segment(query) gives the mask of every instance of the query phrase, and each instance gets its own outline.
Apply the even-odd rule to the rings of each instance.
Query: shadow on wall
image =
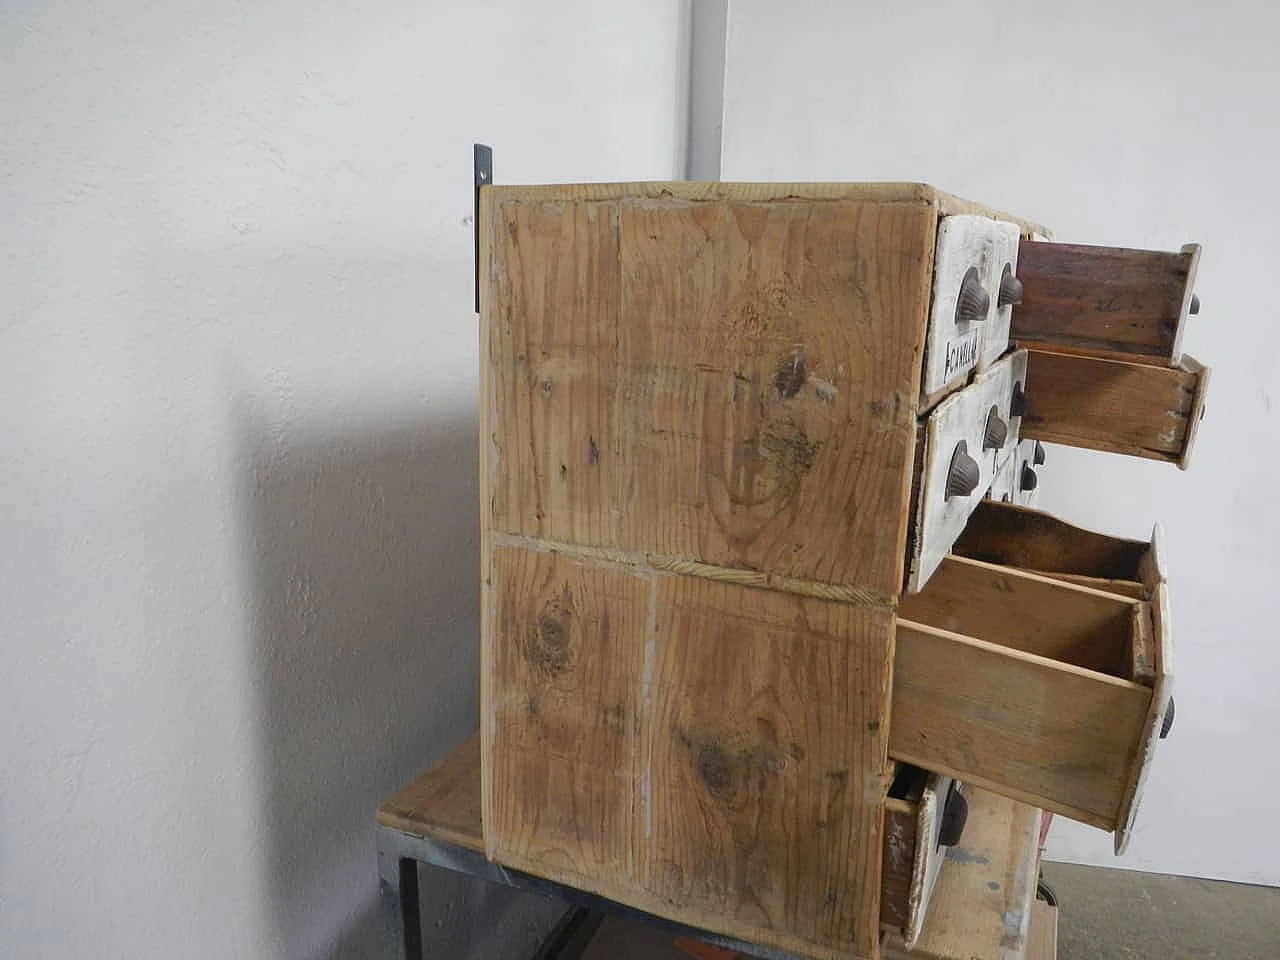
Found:
[[[380,429],[366,425],[353,435],[276,423],[245,400],[236,419],[242,455],[246,561],[253,603],[253,647],[265,837],[262,853],[278,955],[295,959],[378,957],[381,947],[373,825],[377,804],[470,734],[478,724],[478,625],[477,441],[475,416],[411,423]],[[425,941],[448,957],[500,957],[505,952],[493,938],[506,936],[512,956],[523,956],[564,908],[434,871],[423,879]]]

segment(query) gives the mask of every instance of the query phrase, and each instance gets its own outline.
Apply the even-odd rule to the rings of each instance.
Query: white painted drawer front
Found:
[[[1013,305],[1021,300],[1021,285],[1017,278],[1017,266],[1020,231],[1017,225],[1003,221],[992,221],[994,239],[992,269],[991,311],[983,333],[983,340],[978,365],[978,370],[985,370],[998,360],[1008,347]]]
[[[917,845],[914,854],[913,878],[909,902],[910,908],[907,925],[902,932],[907,947],[913,946],[920,936],[930,900],[947,851],[941,844],[945,805],[954,782],[951,778],[930,774],[923,792],[918,812]]]
[[[971,512],[991,488],[999,468],[1017,445],[1017,420],[1009,414],[1014,382],[1025,382],[1026,352],[1017,350],[977,377],[972,384],[939,403],[926,420],[919,502],[916,507],[914,549],[907,588],[910,593],[918,592],[927,582],[964,527]],[[973,490],[967,493],[955,488],[953,481],[964,474],[958,463],[968,458]],[[1001,444],[991,444],[991,417],[1002,420],[1005,428]]]
[[[983,353],[984,329],[995,307],[998,290],[998,276],[995,265],[998,233],[997,222],[987,217],[972,215],[957,215],[942,218],[937,234],[932,293],[921,393],[927,398],[949,385],[962,380],[976,368]],[[966,310],[965,305],[974,306],[974,300],[966,295],[975,292],[985,298],[985,309]]]

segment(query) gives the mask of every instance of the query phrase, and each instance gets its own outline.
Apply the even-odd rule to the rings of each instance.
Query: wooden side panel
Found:
[[[1025,241],[1020,248],[1018,275],[1024,285],[1023,301],[1012,310],[1012,336],[1021,343],[1123,356],[1139,361],[1170,365],[1179,362],[1181,331],[1186,319],[1199,256],[1199,245],[1189,244],[1177,253],[1046,242]]]
[[[1140,685],[899,619],[897,627],[890,752],[896,758],[1108,830],[1117,829],[1135,751],[1147,719],[1152,691]]]
[[[600,565],[555,554],[508,547],[494,548],[495,633],[486,647],[485,667],[492,675],[493,700],[485,704],[488,746],[485,821],[486,850],[492,859],[560,880],[611,876],[625,886],[636,872],[635,823],[640,817],[644,719],[641,686],[650,579],[625,567]]]
[[[1194,430],[1193,413],[1197,419],[1202,408],[1203,382],[1209,372],[1189,357],[1177,368],[1033,350],[1028,351],[1027,383],[1028,409],[1021,427],[1022,437],[1171,462],[1186,467]]]
[[[945,559],[922,593],[902,599],[898,613],[901,618],[1116,676],[1127,676],[1136,605],[1133,601],[1032,574],[950,555]]]
[[[492,208],[491,289],[484,299],[485,429],[482,460],[487,483],[484,519],[489,529],[507,533],[537,534],[552,531],[564,542],[605,543],[614,531],[608,507],[614,503],[621,476],[630,471],[609,444],[614,434],[614,361],[622,301],[618,280],[618,213],[616,203],[596,202],[503,203]],[[600,504],[600,510],[583,510],[583,503]]]
[[[990,563],[1048,573],[1061,573],[1108,579],[1146,582],[1140,571],[1140,565],[1151,549],[1149,544],[1110,536],[1071,525],[1047,513],[1021,506],[984,501],[974,511],[964,531],[955,543],[954,553]]]
[[[659,580],[656,627],[652,749],[648,787],[651,815],[644,825],[648,889],[678,907],[717,918],[717,928],[753,939],[756,931],[788,931],[804,941],[834,946],[861,956],[873,955],[878,928],[882,808],[887,782],[886,734],[892,613],[887,609],[850,606],[684,577]]]
[[[1154,660],[1151,699],[1121,804],[1119,823],[1114,840],[1115,853],[1121,854],[1125,851],[1132,834],[1143,792],[1167,712],[1173,709],[1172,698],[1174,679],[1172,627],[1170,621],[1167,588],[1165,582],[1156,582],[1149,609],[1151,616],[1150,645]]]
[[[523,201],[512,196],[495,204],[488,349],[493,528],[506,532],[758,570],[805,580],[857,586],[888,599],[900,584],[935,215],[932,203],[692,201],[658,197],[575,203]]]

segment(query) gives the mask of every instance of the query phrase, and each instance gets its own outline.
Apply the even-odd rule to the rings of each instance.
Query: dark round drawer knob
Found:
[[[1173,726],[1175,717],[1175,702],[1173,697],[1171,696],[1163,718],[1159,735],[1160,739],[1166,739],[1169,735]]]
[[[1038,484],[1038,477],[1031,465],[1024,462],[1020,474],[1020,490],[1025,492],[1034,491]]]
[[[1013,387],[1010,402],[1010,415],[1013,417],[1022,417],[1026,414],[1027,406],[1027,398],[1021,381],[1016,381]]]
[[[939,834],[939,846],[955,846],[960,842],[967,821],[968,813],[967,799],[961,791],[957,783],[953,781],[948,792],[942,811]]]
[[[1200,308],[1200,301],[1197,294],[1193,294],[1190,301],[1188,312],[1191,315],[1198,315]]]
[[[956,496],[967,496],[973,493],[979,484],[980,472],[979,464],[968,454],[966,441],[961,440],[956,446],[949,468],[946,486],[946,500]]]
[[[956,316],[956,323],[966,323],[985,320],[990,307],[990,297],[981,282],[977,269],[972,266],[964,276],[957,299]]]
[[[1013,274],[1011,265],[1006,264],[1001,278],[997,301],[999,307],[1015,305],[1022,303],[1024,289],[1021,281]]]
[[[993,405],[989,411],[985,426],[983,450],[1002,449],[1008,438],[1008,425],[999,415],[998,408]]]
[[[1044,465],[1046,461],[1046,455],[1045,450],[1041,442],[1038,440],[1034,443],[1032,462],[1037,466]]]

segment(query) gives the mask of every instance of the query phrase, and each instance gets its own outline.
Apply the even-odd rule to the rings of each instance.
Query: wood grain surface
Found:
[[[946,193],[926,184],[915,182],[790,182],[654,181],[533,185],[492,185],[481,190],[482,203],[487,194],[499,203],[514,199],[538,202],[576,202],[584,200],[616,200],[622,198],[692,201],[731,201],[738,202],[835,200],[865,202],[896,202],[923,203],[935,211],[935,215],[978,214],[1017,223],[1025,236],[1049,239],[1050,233],[1045,227],[987,206]]]
[[[892,613],[715,583],[698,578],[677,577],[658,580],[648,822],[648,888],[675,903],[731,920],[742,929],[784,930],[814,943],[848,946],[861,956],[873,952],[878,927],[881,802],[887,782],[888,637],[892,629]]]
[[[1089,351],[1168,366],[1177,364],[1181,358],[1180,342],[1196,274],[1200,247],[1190,243],[1178,253],[1049,242],[1024,241],[1019,249],[1018,276],[1024,286],[1023,301],[1012,309],[1012,337],[1023,344],[1042,344],[1051,349]]]
[[[949,555],[921,593],[901,600],[898,617],[1115,676],[1128,675],[1136,603],[1127,598],[992,564]]]
[[[483,420],[488,478],[485,524],[492,530],[592,546],[604,546],[867,589],[890,599],[900,585],[935,212],[926,202],[715,202],[639,197],[576,203],[529,200],[517,194],[492,205],[489,295],[481,300],[487,380]]]
[[[880,922],[901,932],[906,928],[910,917],[910,896],[914,867],[914,854],[917,847],[919,790],[913,799],[887,798],[884,810],[884,841],[882,845]]]
[[[1021,426],[1022,437],[1187,465],[1194,431],[1203,407],[1204,384],[1209,372],[1190,357],[1184,358],[1181,367],[1170,367],[1057,353],[1034,349],[1028,351],[1027,391],[1028,407]]]
[[[878,925],[882,802],[888,775],[887,728],[893,610],[834,602],[587,557],[499,544],[493,548],[494,633],[485,647],[495,697],[481,718],[488,751],[483,817],[487,853],[504,864],[715,931],[816,956],[874,956]]]
[[[1117,829],[1137,746],[1141,741],[1153,691],[1138,684],[994,644],[899,619],[897,627],[890,750],[893,757],[1108,830]]]
[[[1143,724],[1122,796],[1113,847],[1118,856],[1125,851],[1131,839],[1146,782],[1151,769],[1155,751],[1161,739],[1161,732],[1167,712],[1173,709],[1172,695],[1174,682],[1173,641],[1167,585],[1163,580],[1154,583],[1152,601],[1148,606],[1150,614],[1150,649],[1153,661],[1150,680],[1151,694]]]
[[[494,550],[495,630],[484,650],[495,696],[482,713],[486,770],[491,777],[483,799],[487,854],[500,862],[540,863],[566,877],[616,876],[621,884],[635,883],[640,855],[634,823],[642,816],[645,722],[642,677],[651,580],[628,567],[603,565],[556,555],[500,546]]]
[[[380,805],[377,816],[378,824],[418,837],[434,837],[480,853],[484,849],[481,804],[481,753],[480,736],[477,732],[440,762]]]

